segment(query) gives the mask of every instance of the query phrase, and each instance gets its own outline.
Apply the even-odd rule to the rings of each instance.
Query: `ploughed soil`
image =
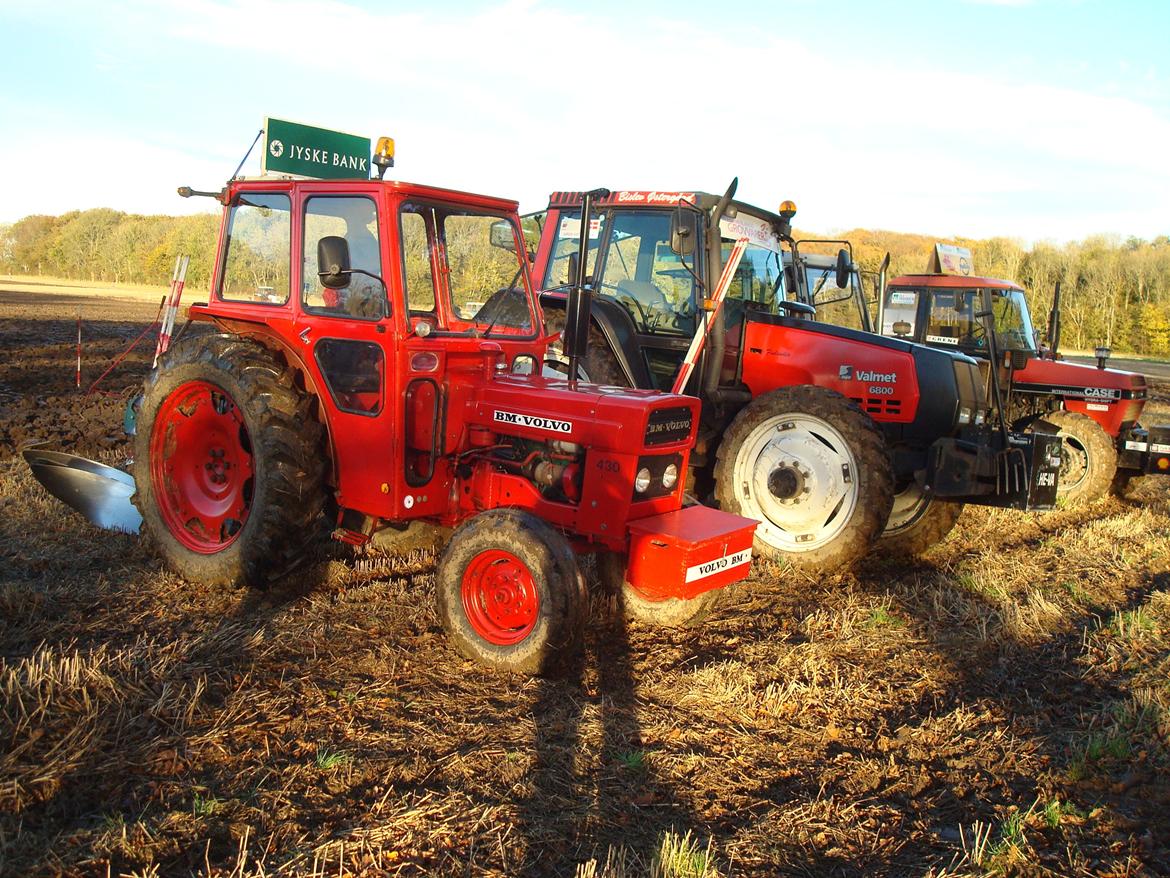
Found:
[[[557,679],[510,678],[482,671],[449,648],[433,610],[433,552],[359,554],[322,540],[316,564],[265,594],[201,588],[168,572],[144,538],[97,530],[43,491],[16,452],[30,441],[116,463],[129,454],[120,421],[154,354],[153,333],[89,395],[75,388],[77,313],[83,329],[83,389],[154,319],[158,298],[0,284],[0,874],[297,875],[1170,875],[1170,493],[1157,482],[1084,508],[1033,515],[968,507],[950,538],[912,565],[873,558],[854,573],[816,580],[761,563],[696,630],[662,631],[623,624],[598,596],[581,658]],[[1150,409],[1170,421],[1170,394],[1162,385]]]

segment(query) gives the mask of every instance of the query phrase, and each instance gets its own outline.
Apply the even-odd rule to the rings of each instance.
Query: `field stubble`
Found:
[[[1110,499],[1088,509],[1037,515],[969,508],[954,535],[916,565],[870,561],[854,574],[818,581],[762,564],[697,631],[660,632],[622,625],[598,599],[584,652],[562,679],[531,680],[487,674],[449,649],[431,608],[433,554],[351,556],[323,541],[316,565],[268,594],[198,588],[167,572],[140,539],[97,531],[43,492],[13,452],[32,438],[108,461],[122,457],[121,406],[148,362],[138,355],[108,381],[112,396],[79,397],[72,387],[74,313],[84,307],[91,362],[119,351],[155,313],[151,301],[81,303],[0,291],[0,613],[0,874],[376,875],[381,874],[688,876],[723,874],[1170,875],[1170,505],[1161,486],[1145,486],[1146,505]],[[1166,395],[1156,405],[1170,421]]]

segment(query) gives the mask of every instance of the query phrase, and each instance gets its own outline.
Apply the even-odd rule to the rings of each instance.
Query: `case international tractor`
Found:
[[[590,381],[642,388],[671,388],[696,332],[710,332],[703,359],[685,387],[702,400],[702,420],[691,464],[697,493],[712,489],[721,508],[759,520],[755,550],[811,571],[828,571],[859,560],[879,538],[884,553],[913,554],[939,541],[952,529],[964,502],[1021,508],[1052,508],[1060,451],[1054,436],[1017,434],[987,421],[990,409],[978,363],[969,356],[819,321],[814,306],[796,299],[793,274],[784,270],[784,257],[795,245],[790,232],[795,206],[787,201],[776,214],[734,200],[735,182],[722,197],[700,192],[617,191],[599,202],[586,230],[581,227],[582,193],[554,192],[546,211],[525,218],[541,237],[532,258],[548,327],[563,326],[569,281],[580,268],[581,241],[587,239],[587,270],[595,290],[589,341],[582,365]],[[713,310],[710,298],[735,242],[746,243],[723,307]],[[851,268],[844,258],[834,271],[844,281]]]
[[[135,500],[146,528],[173,569],[195,582],[263,584],[300,563],[325,512],[338,538],[361,544],[377,530],[423,519],[455,528],[435,571],[437,612],[452,642],[465,656],[494,668],[535,674],[548,670],[579,644],[588,604],[577,555],[598,552],[601,577],[619,592],[628,615],[671,626],[697,621],[709,610],[719,588],[748,575],[755,522],[703,506],[683,507],[685,474],[699,423],[699,402],[684,396],[595,385],[542,375],[547,340],[523,251],[515,201],[381,179],[393,149],[380,143],[375,158],[379,178],[323,181],[272,176],[231,182],[214,196],[225,206],[210,301],[190,306],[189,318],[214,330],[181,336],[147,380],[135,435]],[[576,285],[571,299],[587,323],[589,297]],[[491,244],[502,232],[511,238],[511,252]]]
[[[1023,288],[1008,280],[937,273],[894,277],[879,298],[878,327],[883,334],[960,352],[979,358],[990,374],[992,364],[996,378],[990,388],[1016,430],[1028,429],[1040,419],[1058,428],[1064,460],[1057,494],[1069,504],[1087,503],[1107,494],[1118,475],[1170,474],[1170,424],[1144,428],[1138,423],[1148,394],[1147,380],[1141,374],[1106,368],[1109,349],[1097,348],[1097,367],[1058,359],[1060,329],[1059,284],[1054,294],[1045,346],[1038,345]]]

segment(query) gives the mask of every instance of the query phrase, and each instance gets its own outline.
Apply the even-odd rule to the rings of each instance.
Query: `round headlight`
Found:
[[[678,479],[678,470],[676,464],[671,463],[667,466],[663,473],[662,480],[663,487],[667,489],[673,488]]]
[[[650,472],[647,467],[642,467],[636,474],[634,486],[637,493],[645,493],[650,486],[651,478]]]

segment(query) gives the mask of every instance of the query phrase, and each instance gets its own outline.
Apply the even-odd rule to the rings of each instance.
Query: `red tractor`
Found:
[[[1011,281],[948,274],[925,274],[894,277],[879,298],[879,330],[885,334],[965,353],[980,359],[988,369],[994,363],[997,380],[992,387],[1014,429],[1028,429],[1040,418],[1059,429],[1064,460],[1057,494],[1069,503],[1089,502],[1107,494],[1117,474],[1170,474],[1170,424],[1143,428],[1138,424],[1149,389],[1141,374],[1104,368],[1110,351],[1098,348],[1098,367],[1059,360],[1059,285],[1056,290],[1048,330],[1048,346],[1038,346],[1023,288]]]
[[[588,606],[577,555],[598,552],[601,576],[619,592],[629,615],[664,626],[698,621],[710,608],[719,588],[748,575],[754,521],[700,506],[683,507],[684,475],[698,426],[699,403],[685,396],[598,386],[541,374],[548,342],[525,260],[516,257],[522,239],[515,202],[428,186],[372,179],[329,181],[268,177],[230,182],[216,197],[225,206],[209,302],[190,306],[189,317],[210,331],[185,333],[147,380],[137,426],[135,480],[144,525],[173,569],[196,582],[262,585],[304,561],[311,532],[326,511],[339,538],[359,545],[381,528],[401,528],[417,518],[455,528],[435,573],[437,612],[453,643],[465,656],[494,668],[535,674],[549,669],[578,645]],[[512,252],[496,245],[507,236]]]
[[[1054,437],[1019,435],[985,422],[990,408],[977,362],[972,357],[824,323],[809,302],[797,301],[793,273],[785,270],[785,257],[797,244],[791,237],[792,204],[774,213],[734,200],[735,183],[722,197],[700,192],[618,191],[598,203],[598,212],[582,226],[582,193],[553,192],[547,211],[525,218],[541,233],[533,258],[547,325],[554,329],[564,323],[568,283],[579,270],[583,251],[595,293],[589,343],[582,365],[590,380],[640,388],[671,389],[696,333],[710,333],[703,361],[685,387],[703,400],[702,421],[692,463],[698,493],[712,489],[722,508],[757,519],[756,550],[809,570],[826,571],[857,561],[880,536],[886,552],[913,554],[939,541],[954,526],[963,502],[1023,508],[1051,508],[1059,459]],[[712,310],[711,298],[735,242],[747,242],[723,307]],[[834,270],[842,285],[851,268],[843,256]]]

